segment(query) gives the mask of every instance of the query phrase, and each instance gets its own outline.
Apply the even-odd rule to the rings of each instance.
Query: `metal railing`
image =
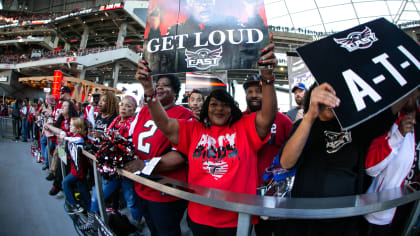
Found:
[[[10,116],[0,116],[0,136],[8,138],[13,138],[13,130],[12,117]]]
[[[250,232],[252,215],[276,217],[281,218],[308,219],[323,219],[348,217],[362,215],[384,210],[406,204],[410,202],[416,201],[415,205],[404,229],[404,235],[408,235],[411,229],[415,224],[420,212],[420,191],[414,191],[406,186],[380,192],[340,197],[316,198],[285,198],[237,193],[195,185],[162,176],[153,180],[139,176],[122,169],[118,169],[119,174],[136,182],[164,193],[173,196],[200,204],[225,210],[239,213],[237,231],[237,235],[246,235]],[[100,176],[96,168],[95,156],[83,149],[83,154],[94,161],[95,183],[97,183],[97,194],[100,204],[103,204],[102,194],[99,190]],[[104,206],[100,207],[101,218],[105,220]]]

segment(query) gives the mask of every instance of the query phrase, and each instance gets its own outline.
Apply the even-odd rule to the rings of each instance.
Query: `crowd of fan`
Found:
[[[17,22],[20,23],[25,21],[42,20],[46,20],[63,15],[59,13],[54,13],[36,14],[24,12],[4,11],[0,14],[0,25],[5,25],[12,24]]]
[[[15,64],[46,59],[56,58],[61,57],[71,57],[84,56],[97,53],[114,50],[119,49],[115,46],[110,46],[108,47],[102,47],[88,48],[76,50],[69,50],[63,49],[48,51],[44,53],[43,50],[37,50],[36,56],[33,54],[7,55],[0,55],[0,64]],[[132,50],[137,53],[133,48]]]
[[[376,117],[350,130],[342,130],[331,109],[340,105],[333,88],[329,84],[313,85],[308,91],[304,84],[296,84],[293,90],[298,107],[285,115],[278,112],[272,73],[267,70],[258,75],[249,76],[243,85],[246,95],[247,111],[241,112],[232,96],[224,90],[214,90],[205,99],[200,91],[192,91],[189,100],[189,109],[175,104],[180,91],[180,80],[174,75],[159,75],[154,84],[149,73],[148,62],[140,61],[135,78],[143,85],[145,106],[136,114],[137,101],[132,96],[125,96],[120,100],[112,93],[92,94],[92,102],[83,109],[70,100],[71,88],[63,87],[58,101],[50,95],[39,106],[35,104],[13,107],[14,124],[21,120],[26,131],[31,114],[35,113],[34,123],[38,125],[38,138],[46,169],[51,172],[46,179],[54,181],[49,195],[56,195],[62,189],[66,197],[66,208],[69,215],[87,213],[87,221],[78,227],[85,231],[97,228],[95,216],[99,212],[98,199],[92,181],[92,165],[90,160],[76,151],[79,147],[94,152],[101,176],[104,199],[110,199],[120,188],[123,196],[118,202],[124,202],[132,215],[133,233],[141,233],[145,221],[152,235],[181,235],[180,223],[186,209],[188,225],[194,235],[236,235],[239,214],[172,197],[118,175],[115,167],[122,167],[131,172],[142,170],[154,157],[160,157],[159,164],[154,168],[153,173],[198,185],[239,193],[256,194],[258,187],[268,186],[271,180],[263,177],[281,168],[297,171],[290,196],[312,198],[346,196],[398,187],[406,183],[419,181],[418,161],[414,161],[415,145],[397,151],[405,139],[419,145],[419,125],[418,89]],[[282,219],[278,220],[251,218],[257,235],[370,235],[399,235],[413,206],[412,202],[391,211],[379,212],[368,215],[335,219],[307,220]],[[60,161],[60,150],[67,146],[67,156],[66,175],[63,179]],[[268,53],[264,61],[276,64],[274,54]],[[404,163],[404,171],[395,172],[391,169]],[[385,176],[393,181],[378,181]],[[75,190],[81,195],[79,199],[74,197]],[[271,43],[266,51],[270,52],[274,47]],[[30,136],[24,131],[23,141]],[[114,209],[118,212],[118,203]]]

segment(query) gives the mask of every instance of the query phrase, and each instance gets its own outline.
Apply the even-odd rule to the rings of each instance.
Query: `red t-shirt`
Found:
[[[170,142],[162,132],[157,127],[151,117],[148,107],[144,107],[139,113],[132,125],[134,125],[133,138],[133,142],[135,146],[135,153],[141,160],[147,160],[155,157],[159,157],[171,150],[171,146]],[[135,183],[135,190],[139,196],[147,200],[158,202],[168,202],[180,199],[167,195],[162,196],[162,193],[153,189],[142,185],[138,183]],[[168,117],[179,119],[190,119],[194,118],[193,112],[181,106],[175,106],[168,109],[167,112]],[[182,168],[177,170],[163,173],[161,175],[176,179],[183,181],[186,181],[186,170]]]
[[[231,127],[227,126],[212,126],[206,129],[203,124],[195,120],[179,120],[179,143],[176,149],[188,156],[189,163],[188,182],[194,184],[239,193],[256,194],[257,180],[257,151],[268,141],[269,135],[263,140],[260,139],[255,128],[255,121],[256,113],[245,115]],[[223,210],[198,204],[193,202],[189,202],[188,211],[189,216],[193,222],[218,228],[237,227],[238,213]],[[257,218],[253,217],[253,224],[257,223]]]
[[[108,127],[107,130],[107,131],[111,130],[116,131],[118,131],[119,134],[126,138],[129,136],[129,132],[131,123],[132,123],[135,118],[135,116],[130,117],[125,120],[125,121],[121,123],[121,116],[117,116]]]
[[[82,154],[80,155],[79,156],[79,171],[77,171],[75,166],[74,165],[73,161],[70,160],[71,157],[69,155],[68,158],[71,164],[70,165],[71,169],[70,173],[74,176],[78,178],[83,178],[86,176],[87,172],[87,161],[86,157]],[[75,135],[71,134],[73,133],[68,133],[68,136],[71,137],[75,137],[82,138],[83,140],[83,136],[79,134]]]
[[[277,154],[279,153],[282,146],[288,137],[293,125],[292,121],[288,117],[282,113],[278,112],[275,120],[271,128],[269,141],[258,151],[258,183],[260,186],[263,182],[262,176],[265,171],[272,163]],[[248,110],[242,113],[245,114],[251,114]]]

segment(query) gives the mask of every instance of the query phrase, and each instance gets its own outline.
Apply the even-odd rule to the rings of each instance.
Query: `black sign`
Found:
[[[268,43],[268,30],[263,1],[251,1],[233,0],[225,1],[203,0],[150,0],[144,38],[145,57],[153,74],[157,74],[202,71],[212,71],[234,69],[258,69],[259,53]]]
[[[328,82],[335,90],[341,101],[340,106],[334,110],[342,128],[349,129],[375,116],[418,87],[420,79],[420,46],[406,34],[388,21],[381,18],[333,35],[313,43],[301,47],[296,50],[306,63],[318,83]]]

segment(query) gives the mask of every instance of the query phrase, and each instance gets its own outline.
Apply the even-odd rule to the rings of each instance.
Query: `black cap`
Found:
[[[67,86],[63,86],[60,91],[62,93],[71,93],[71,89]]]
[[[260,84],[260,80],[261,76],[258,74],[254,74],[252,75],[247,77],[243,85],[243,87],[245,90],[249,87],[253,85],[258,85]]]

